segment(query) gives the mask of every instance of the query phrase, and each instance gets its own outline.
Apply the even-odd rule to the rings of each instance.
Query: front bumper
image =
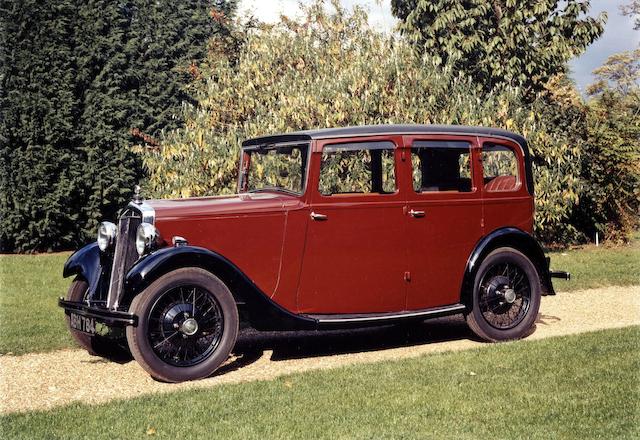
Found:
[[[116,311],[95,307],[88,306],[87,303],[68,301],[63,298],[59,298],[58,305],[64,309],[66,314],[74,313],[89,318],[94,318],[101,323],[111,327],[137,326],[138,321],[137,316],[131,313],[122,311]]]

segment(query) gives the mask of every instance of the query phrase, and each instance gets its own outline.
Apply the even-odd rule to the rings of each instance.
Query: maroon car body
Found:
[[[243,142],[239,173],[239,193],[235,195],[170,200],[135,200],[125,209],[112,237],[107,234],[101,251],[95,243],[80,250],[65,265],[65,276],[75,275],[83,283],[81,296],[60,301],[70,318],[72,330],[90,350],[98,351],[98,341],[118,341],[120,327],[127,327],[129,349],[142,319],[157,319],[163,322],[158,329],[164,339],[169,323],[178,331],[176,338],[212,337],[197,319],[197,288],[219,308],[225,327],[234,317],[225,316],[225,292],[220,298],[215,288],[208,289],[206,280],[194,287],[192,310],[175,298],[162,307],[153,304],[164,301],[162,292],[155,292],[159,279],[189,267],[207,272],[232,296],[239,319],[258,329],[316,329],[379,324],[465,312],[475,332],[489,341],[522,337],[532,325],[531,313],[537,313],[540,295],[554,294],[550,276],[569,276],[549,269],[549,262],[533,236],[534,190],[529,151],[525,138],[507,131],[477,127],[397,125],[315,130],[257,138]],[[204,377],[218,366],[204,358],[190,365],[152,349],[148,354],[134,342],[133,354],[153,376],[172,381]],[[152,225],[140,256],[131,251],[141,222]],[[209,357],[233,343],[238,330],[220,328],[221,335]],[[502,309],[482,312],[482,301],[498,303]],[[148,308],[135,298],[154,290]],[[188,279],[160,289],[189,285]],[[233,334],[233,341],[225,344],[225,332]],[[134,308],[143,309],[151,315],[142,317]],[[151,336],[137,335],[141,340],[155,342]],[[165,372],[161,360],[176,371]],[[157,341],[163,347],[174,343]]]

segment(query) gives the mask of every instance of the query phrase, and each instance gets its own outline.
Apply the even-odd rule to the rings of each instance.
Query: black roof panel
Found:
[[[393,125],[383,125],[351,126],[347,127],[306,130],[280,134],[271,135],[250,139],[243,142],[243,146],[270,144],[279,142],[298,141],[322,139],[370,135],[401,134],[418,133],[440,133],[481,135],[506,137],[519,143],[526,149],[526,140],[521,136],[515,133],[502,129],[473,126],[451,125],[430,125],[408,124],[397,124]]]

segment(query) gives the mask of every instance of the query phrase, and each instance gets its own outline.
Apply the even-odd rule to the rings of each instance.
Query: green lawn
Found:
[[[71,280],[62,278],[62,268],[70,253],[61,253],[57,254],[45,254],[33,256],[25,255],[0,255],[0,349],[0,354],[10,353],[19,354],[30,352],[50,350],[72,346],[72,342],[63,319],[63,312],[57,305],[57,297],[65,295]]]
[[[31,256],[25,255],[0,255],[0,326],[2,334],[0,341],[0,354],[10,353],[19,354],[30,352],[43,351],[73,346],[63,321],[63,311],[57,307],[57,298],[65,294],[71,280],[61,277],[63,265],[70,253]],[[640,236],[629,245],[614,248],[589,246],[580,249],[551,253],[553,268],[571,271],[572,281],[554,280],[557,291],[564,291],[591,288],[609,285],[627,285],[640,284]]]
[[[589,245],[578,249],[549,253],[552,269],[570,271],[572,278],[571,282],[558,279],[554,279],[554,285],[558,291],[569,291],[613,285],[640,285],[640,234],[636,234],[634,240],[627,246],[610,247]]]
[[[219,386],[208,389],[144,397],[97,406],[75,405],[49,411],[6,416],[1,419],[5,438],[85,438],[99,439],[155,437],[168,439],[183,438],[334,438],[535,439],[636,439],[640,437],[640,326],[543,340],[496,344],[461,352],[434,354],[415,359],[347,367],[292,375],[271,381]]]

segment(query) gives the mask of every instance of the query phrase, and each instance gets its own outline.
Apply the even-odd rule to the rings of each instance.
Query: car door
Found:
[[[408,244],[407,248],[408,264],[411,279],[408,284],[407,310],[415,310],[455,304],[460,301],[461,284],[468,257],[482,235],[482,202],[479,189],[480,178],[478,168],[479,156],[476,137],[431,135],[427,136],[404,136],[404,144],[412,160],[404,162],[411,180],[407,189],[407,212],[406,216]]]
[[[317,141],[310,176],[311,187],[310,216],[307,227],[306,242],[298,292],[299,312],[322,314],[344,314],[398,311],[404,309],[406,288],[404,278],[406,258],[404,243],[405,220],[403,211],[404,201],[398,190],[396,145],[401,141],[400,137],[375,137],[363,142],[362,139],[349,139]]]

